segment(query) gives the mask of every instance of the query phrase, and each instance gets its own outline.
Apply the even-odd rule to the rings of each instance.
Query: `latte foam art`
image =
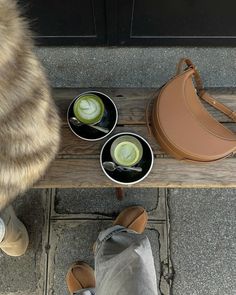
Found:
[[[92,98],[81,98],[77,106],[77,111],[79,115],[83,118],[87,120],[92,120],[101,114],[101,107],[100,103],[96,100]]]
[[[122,142],[119,144],[117,146],[115,150],[115,157],[119,163],[123,164],[124,165],[131,165],[136,162],[139,156],[139,151],[135,144],[132,143],[127,141],[128,142]]]

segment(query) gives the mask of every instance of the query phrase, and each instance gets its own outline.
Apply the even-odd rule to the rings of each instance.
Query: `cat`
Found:
[[[20,8],[15,0],[0,0],[0,212],[16,198],[20,194],[24,192],[29,188],[44,174],[46,169],[57,153],[60,141],[60,121],[56,106],[51,96],[49,85],[43,69],[40,63],[34,53],[34,46],[30,31],[26,20],[22,17]]]

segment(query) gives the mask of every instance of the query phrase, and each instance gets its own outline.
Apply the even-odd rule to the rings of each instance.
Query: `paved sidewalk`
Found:
[[[156,269],[159,271],[160,265],[165,276],[170,271],[168,257],[169,253],[168,248],[168,224],[166,206],[166,196],[163,190],[153,189],[125,189],[125,197],[123,201],[118,201],[115,196],[113,189],[95,190],[97,189],[60,189],[58,190],[31,190],[21,198],[18,199],[14,204],[18,215],[26,225],[30,235],[30,246],[26,254],[22,257],[16,258],[8,257],[1,253],[0,256],[0,295],[47,295],[63,295],[68,294],[65,282],[65,275],[70,264],[79,259],[94,265],[92,246],[100,230],[110,226],[113,218],[124,208],[133,205],[142,205],[147,209],[149,216],[149,222],[146,233],[150,240],[154,256]],[[169,286],[163,276],[160,283],[164,294],[169,295]],[[160,257],[158,257],[157,252],[159,245],[160,240]],[[158,263],[161,259],[162,263]]]
[[[123,208],[134,205],[142,205],[147,209],[149,216],[149,222],[146,233],[150,239],[157,270],[160,266],[159,259],[161,260],[161,288],[164,295],[170,295],[168,280],[171,276],[172,269],[169,259],[169,247],[175,273],[172,291],[172,295],[236,295],[236,190],[227,189],[126,189],[124,201],[119,201],[115,198],[113,189],[96,190],[80,189],[60,189],[58,190],[31,190],[21,198],[14,203],[18,215],[26,225],[30,235],[30,246],[25,256],[17,258],[8,257],[0,251],[0,295],[63,295],[68,294],[65,282],[65,275],[69,266],[74,260],[81,259],[93,265],[92,246],[100,230],[109,226],[114,218]],[[170,244],[168,234],[168,212],[170,216]],[[157,257],[157,250],[160,242],[160,257]]]
[[[47,235],[46,224],[47,206],[48,202],[46,193],[40,190],[32,190],[22,198],[20,198],[13,204],[18,216],[26,226],[29,233],[30,242],[29,247],[25,255],[21,257],[10,257],[6,255],[0,250],[0,295],[12,295],[14,294],[25,295],[33,294],[42,295],[45,284],[45,280],[44,276],[46,264],[45,246],[47,241],[45,239]]]
[[[171,253],[175,274],[173,289],[173,295],[236,295],[236,189],[175,189],[173,190],[168,190],[171,228],[170,234],[171,244]]]

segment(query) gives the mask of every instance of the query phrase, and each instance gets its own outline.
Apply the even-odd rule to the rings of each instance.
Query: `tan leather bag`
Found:
[[[178,159],[202,162],[209,162],[218,160],[230,156],[236,152],[236,135],[231,131],[225,127],[209,114],[201,102],[200,98],[204,100],[228,116],[236,122],[236,113],[217,101],[203,90],[201,79],[195,67],[189,59],[182,59],[178,65],[177,75],[164,85],[161,89],[158,95],[154,99],[154,104],[151,117],[151,126],[153,134],[164,151]],[[186,62],[187,68],[183,70],[183,66]],[[195,81],[196,89],[194,85],[193,78]]]

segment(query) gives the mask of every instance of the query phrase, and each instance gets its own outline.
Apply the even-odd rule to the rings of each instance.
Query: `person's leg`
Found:
[[[123,211],[114,222],[114,226],[100,233],[95,248],[95,266],[96,288],[96,294],[99,295],[140,295],[155,295],[160,294],[157,284],[156,275],[151,247],[148,238],[140,233],[144,231],[147,221],[147,213],[142,207],[130,207]]]
[[[96,289],[95,286],[95,278],[92,268],[83,262],[78,262],[79,267],[75,267],[75,263],[68,271],[66,280],[68,288],[71,294],[94,295],[94,294],[101,295],[156,295],[160,294],[158,289],[151,247],[148,238],[142,234],[147,223],[148,216],[145,210],[141,207],[129,207],[119,214],[112,227],[100,233],[95,246]]]
[[[8,206],[0,215],[0,249],[5,253],[10,256],[19,256],[24,255],[26,251],[29,243],[29,239],[27,231],[23,223],[17,218],[13,209],[12,206]]]

